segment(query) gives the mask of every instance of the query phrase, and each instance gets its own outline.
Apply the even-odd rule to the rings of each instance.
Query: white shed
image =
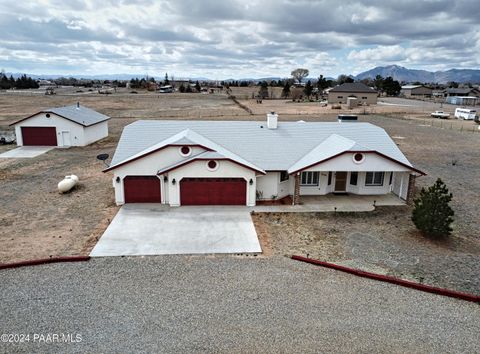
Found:
[[[58,146],[62,147],[77,146],[85,146],[108,136],[108,120],[111,118],[77,103],[76,105],[46,109],[11,124],[15,126],[15,133],[18,146]]]

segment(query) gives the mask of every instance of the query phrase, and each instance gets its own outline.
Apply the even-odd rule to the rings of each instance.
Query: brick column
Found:
[[[409,177],[409,181],[408,185],[407,196],[406,201],[407,205],[413,205],[413,202],[415,190],[415,186],[416,176],[412,174],[410,174]]]
[[[295,176],[295,180],[294,193],[293,197],[292,202],[293,205],[297,205],[300,204],[300,173],[297,173]]]

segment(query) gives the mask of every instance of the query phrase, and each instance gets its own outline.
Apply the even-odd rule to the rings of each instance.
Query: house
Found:
[[[142,202],[164,203],[171,206],[190,205],[243,205],[254,206],[257,200],[273,200],[290,196],[294,203],[299,203],[303,196],[343,193],[366,195],[380,195],[393,193],[403,200],[410,200],[416,176],[425,174],[413,166],[383,129],[370,123],[350,122],[278,122],[278,114],[269,113],[266,121],[181,121],[139,120],[125,127],[110,165],[105,171],[112,171],[116,204]]]
[[[475,106],[479,100],[479,98],[472,96],[448,96],[446,99],[446,103],[453,104],[451,105],[471,106]]]
[[[77,146],[85,146],[108,136],[108,123],[109,117],[77,103],[76,105],[46,109],[29,116],[13,123],[11,125],[15,126],[15,133],[18,146],[58,146],[62,147]]]
[[[359,104],[377,104],[378,92],[368,86],[364,84],[359,82],[353,83],[345,83],[337,86],[333,88],[328,91],[328,104],[346,104],[349,98],[355,98],[358,105]]]
[[[428,98],[432,96],[432,94],[433,90],[430,88],[423,85],[406,85],[401,87],[400,95],[405,97],[408,98]]]
[[[466,87],[468,88],[447,88],[446,91],[446,96],[449,97],[456,97],[460,96],[467,97],[480,97],[480,90],[475,88],[470,88]]]

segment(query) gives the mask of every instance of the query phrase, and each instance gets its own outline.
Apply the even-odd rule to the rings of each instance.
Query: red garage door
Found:
[[[124,187],[125,203],[161,203],[160,179],[155,176],[126,176],[124,179]]]
[[[23,145],[28,146],[57,146],[56,127],[21,127],[22,135]]]
[[[246,205],[246,181],[241,178],[183,178],[180,183],[180,205]]]

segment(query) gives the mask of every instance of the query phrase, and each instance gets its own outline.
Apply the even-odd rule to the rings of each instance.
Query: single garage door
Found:
[[[125,203],[161,203],[161,198],[160,181],[158,177],[154,176],[126,176],[123,181],[124,185],[124,189]]]
[[[180,205],[246,205],[246,181],[241,178],[183,178],[180,183]]]
[[[57,146],[56,127],[21,127],[22,137],[24,147],[25,146]]]

